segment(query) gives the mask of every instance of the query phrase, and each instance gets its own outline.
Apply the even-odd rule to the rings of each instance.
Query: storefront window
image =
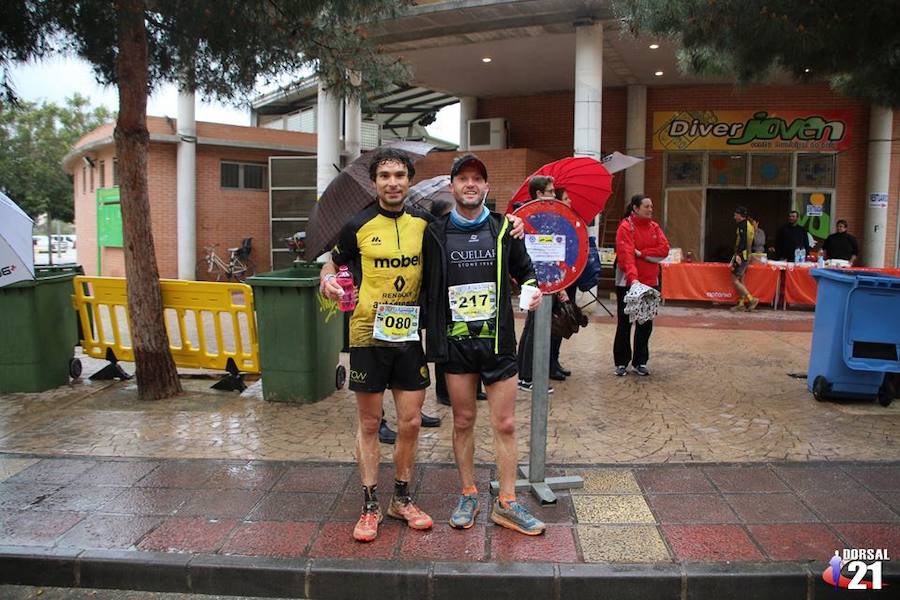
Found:
[[[801,153],[797,155],[797,187],[817,187],[834,188],[834,164],[835,162],[833,154],[819,154]]]
[[[791,187],[792,177],[792,154],[751,154],[751,187],[777,187],[784,188]]]
[[[818,240],[824,240],[831,233],[832,211],[832,193],[828,191],[797,191],[795,198],[795,208],[799,213],[799,224],[807,229],[812,236]]]
[[[668,186],[694,186],[702,184],[703,153],[669,153],[666,158],[667,162],[666,171],[666,182]]]
[[[709,154],[708,173],[708,185],[713,186],[746,186],[747,155],[743,154],[714,154]]]

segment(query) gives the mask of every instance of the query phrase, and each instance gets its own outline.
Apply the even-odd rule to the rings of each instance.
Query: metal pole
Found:
[[[540,305],[534,315],[534,335],[532,379],[533,383],[532,397],[529,465],[529,473],[528,477],[530,482],[544,482],[545,472],[549,392],[549,363],[551,318],[553,295],[544,295]]]

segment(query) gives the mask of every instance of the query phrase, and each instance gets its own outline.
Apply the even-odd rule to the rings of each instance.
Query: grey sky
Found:
[[[75,58],[54,57],[40,62],[16,65],[11,70],[12,80],[19,96],[24,100],[33,101],[45,100],[61,104],[69,96],[78,93],[89,98],[94,105],[102,105],[116,111],[118,103],[116,89],[99,85],[87,63]],[[196,110],[196,120],[250,126],[249,108],[197,101]],[[167,85],[157,90],[148,101],[148,115],[177,117],[177,88],[173,85]],[[436,122],[427,128],[431,134],[449,141],[458,142],[459,136],[458,120],[459,106],[455,105],[441,110]]]

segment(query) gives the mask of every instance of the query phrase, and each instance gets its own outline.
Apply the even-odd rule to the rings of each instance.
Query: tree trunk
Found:
[[[119,4],[117,76],[118,80],[119,110],[115,133],[116,146],[120,168],[121,205],[130,331],[135,356],[137,385],[140,399],[155,400],[174,396],[182,391],[176,368],[170,353],[164,319],[151,222],[147,174],[147,156],[149,149],[149,134],[146,121],[146,108],[148,92],[148,55],[146,27],[144,17],[144,0],[121,0]]]

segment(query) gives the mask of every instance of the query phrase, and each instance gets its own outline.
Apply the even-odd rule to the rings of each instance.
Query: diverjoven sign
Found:
[[[760,111],[733,110],[721,111],[710,110],[706,111],[662,111],[653,113],[653,149],[675,151],[684,150],[765,151],[841,151],[851,146],[850,136],[853,116],[851,111]]]

